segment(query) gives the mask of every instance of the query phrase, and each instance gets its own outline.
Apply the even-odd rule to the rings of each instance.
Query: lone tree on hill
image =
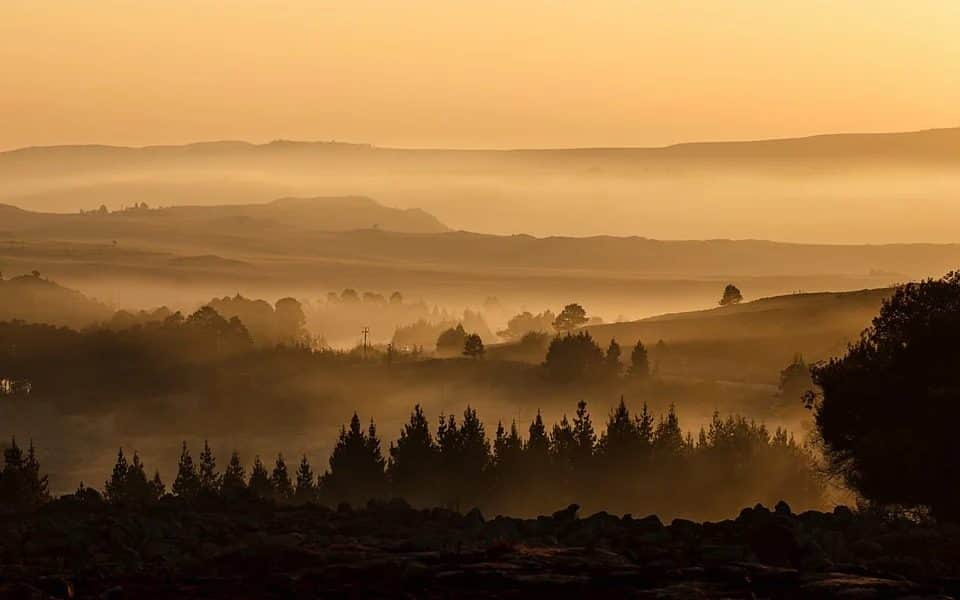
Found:
[[[725,287],[723,295],[719,302],[719,306],[725,306],[739,304],[743,299],[741,292],[734,284],[729,284]]]
[[[559,332],[564,333],[568,333],[580,327],[588,322],[588,320],[585,309],[580,304],[572,303],[565,306],[553,323],[553,327]]]
[[[484,355],[485,351],[484,345],[481,338],[477,333],[468,335],[465,339],[464,344],[463,354],[471,358],[480,358]]]
[[[955,428],[960,416],[960,286],[960,272],[951,272],[942,279],[904,285],[883,303],[880,312],[858,342],[850,346],[844,356],[812,367],[813,382],[822,388],[822,395],[807,394],[807,405],[814,408],[816,424],[832,469],[867,499],[882,504],[929,507],[936,518],[949,521],[960,521],[960,479],[946,475],[960,469],[960,444],[956,443]]]

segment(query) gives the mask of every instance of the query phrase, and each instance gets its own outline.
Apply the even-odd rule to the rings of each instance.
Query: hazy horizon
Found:
[[[691,141],[770,139],[842,132],[908,131],[960,125],[960,81],[942,74],[960,59],[960,5],[943,0],[880,4],[860,0],[843,3],[784,2],[772,4],[748,0],[720,5],[694,0],[664,4],[610,0],[589,5],[536,2],[451,3],[423,0],[398,5],[363,2],[318,4],[297,0],[280,5],[251,0],[220,6],[194,0],[131,3],[115,0],[98,0],[81,4],[10,1],[0,6],[0,55],[6,67],[0,112],[15,115],[0,133],[0,149],[81,143],[139,146],[209,140],[338,139],[388,147],[449,148],[653,147]]]

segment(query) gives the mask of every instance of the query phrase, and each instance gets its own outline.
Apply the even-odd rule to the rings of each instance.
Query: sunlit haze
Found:
[[[663,145],[683,141],[753,139],[842,132],[899,131],[960,125],[960,4],[952,0],[670,1],[599,0],[595,2],[410,0],[405,2],[289,0],[281,3],[263,0],[6,0],[0,4],[0,116],[0,148],[76,143],[143,145],[233,138],[261,142],[280,138],[338,140],[408,147],[502,148]]]

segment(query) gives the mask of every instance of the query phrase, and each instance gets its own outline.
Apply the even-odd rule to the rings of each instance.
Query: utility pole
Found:
[[[367,357],[368,338],[369,332],[370,332],[369,327],[365,326],[361,331],[363,337],[362,339],[363,357],[365,361]]]

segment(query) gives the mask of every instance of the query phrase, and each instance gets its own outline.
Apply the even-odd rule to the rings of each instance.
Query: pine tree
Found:
[[[668,412],[666,419],[661,419],[657,426],[654,437],[654,451],[656,452],[658,459],[666,459],[681,456],[684,452],[685,446],[682,432],[680,428],[678,414],[677,416],[675,405],[671,405]]]
[[[485,433],[485,430],[476,410],[468,405],[464,412],[464,418],[460,429],[461,447],[463,455],[462,473],[477,482],[490,461],[490,445]]]
[[[27,484],[28,498],[28,503],[32,505],[38,505],[46,502],[50,500],[48,476],[40,474],[40,466],[37,457],[33,441],[31,438],[24,467],[25,477]]]
[[[124,502],[131,506],[143,506],[155,502],[158,497],[151,482],[147,478],[144,466],[137,452],[135,451],[131,462],[127,470],[122,497]]]
[[[221,492],[224,497],[235,499],[243,494],[246,489],[246,479],[245,470],[241,462],[237,451],[233,451],[230,460],[222,478],[221,485]]]
[[[277,457],[274,468],[271,474],[270,480],[278,500],[287,501],[293,497],[294,490],[282,452]]]
[[[437,469],[438,449],[431,435],[429,423],[420,406],[416,404],[408,422],[400,432],[400,436],[395,445],[391,444],[389,448],[390,458],[387,471],[389,480],[397,494],[413,503],[432,500],[433,490],[429,484]]]
[[[178,470],[177,475],[172,487],[173,493],[182,498],[189,499],[194,499],[197,495],[200,489],[200,482],[196,467],[188,449],[185,440],[182,445],[181,454],[178,463]]]
[[[654,418],[650,412],[647,403],[644,401],[640,415],[637,418],[636,427],[641,442],[645,449],[652,447],[654,435]]]
[[[219,493],[221,482],[221,478],[216,469],[216,461],[208,442],[205,439],[204,448],[199,458],[199,486],[201,491],[206,494],[213,495]]]
[[[254,462],[250,476],[248,488],[255,497],[261,499],[273,499],[275,496],[275,489],[268,472],[262,462],[259,456],[256,456]]]
[[[523,441],[520,436],[516,421],[511,422],[510,434],[506,434],[501,421],[498,426],[495,436],[492,459],[493,464],[509,477],[514,477],[518,475],[519,465],[524,448]]]
[[[124,455],[122,447],[118,451],[117,460],[110,478],[105,484],[104,495],[107,501],[116,504],[121,504],[125,501],[126,484],[129,467],[128,462]]]
[[[636,378],[643,379],[649,377],[650,373],[649,359],[647,351],[642,342],[638,340],[631,353],[631,366],[629,371],[631,376]]]
[[[575,444],[574,461],[581,464],[589,461],[593,455],[596,444],[596,435],[589,412],[585,401],[582,400],[578,402],[576,414],[574,420],[573,429]]]
[[[166,487],[162,480],[160,475],[159,470],[155,470],[155,473],[150,483],[152,495],[155,499],[159,499],[163,497],[166,492]]]
[[[615,338],[612,338],[605,355],[605,363],[610,373],[614,375],[619,375],[622,368],[621,361],[620,363],[622,353],[620,345]]]
[[[372,420],[366,434],[362,429],[358,415],[354,412],[349,429],[342,427],[338,440],[329,460],[329,469],[322,478],[322,492],[333,501],[364,502],[372,498],[382,497],[386,490],[385,460],[382,455],[375,426]]]
[[[639,458],[646,453],[646,445],[639,428],[640,421],[632,418],[622,396],[620,402],[609,418],[607,426],[599,445],[599,449],[606,465],[612,468],[618,468],[633,463]]]
[[[549,451],[549,441],[540,410],[539,409],[529,428],[529,435],[526,447],[527,451],[534,454],[546,456]]]
[[[571,465],[573,461],[573,454],[576,443],[576,438],[573,427],[565,414],[558,424],[553,425],[550,441],[550,449],[551,455],[555,463],[562,466],[567,467]]]
[[[295,495],[296,499],[300,502],[313,502],[316,498],[316,487],[314,475],[306,454],[304,454],[299,465],[297,473]]]

